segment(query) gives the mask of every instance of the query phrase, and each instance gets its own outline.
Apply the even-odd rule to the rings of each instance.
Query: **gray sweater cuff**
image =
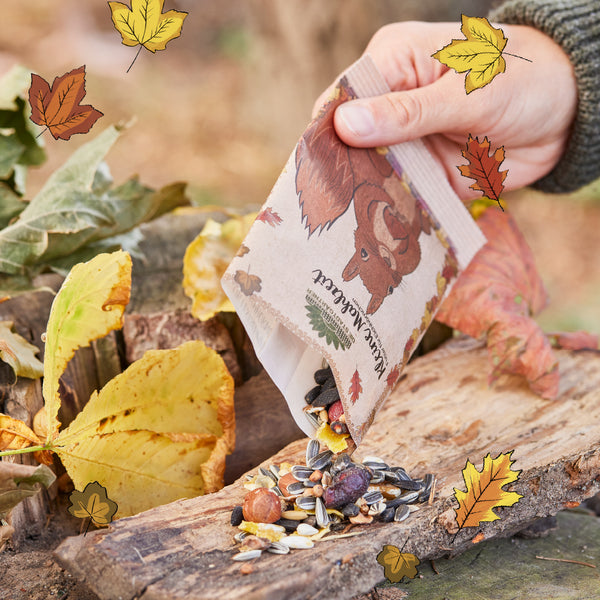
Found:
[[[600,0],[508,0],[489,14],[490,19],[501,23],[530,25],[552,37],[564,50],[573,64],[578,88],[578,111],[565,153],[551,172],[533,185],[537,188],[549,192],[560,193],[573,191],[600,177]]]

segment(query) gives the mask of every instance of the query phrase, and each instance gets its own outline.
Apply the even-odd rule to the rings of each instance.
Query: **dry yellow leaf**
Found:
[[[221,224],[209,218],[202,231],[188,247],[185,254],[183,271],[184,275],[183,285],[186,295],[192,299],[193,303],[191,311],[196,318],[203,320],[210,318],[219,312],[233,312],[234,308],[222,289],[220,282],[225,270],[233,259],[256,217],[255,213],[234,217]]]
[[[13,369],[17,376],[37,379],[43,375],[43,368],[42,364],[35,356],[40,350],[18,334],[13,332],[13,322],[3,320],[0,324],[0,359],[9,364]]]
[[[77,349],[88,346],[91,342],[122,326],[122,315],[129,301],[131,282],[131,257],[125,252],[120,251],[110,254],[100,254],[88,262],[79,264],[73,268],[64,282],[52,305],[46,332],[43,391],[49,440],[57,435],[60,425],[57,416],[60,405],[59,388],[59,379]]]
[[[26,448],[33,445],[42,445],[41,439],[22,421],[11,417],[7,415],[0,413],[0,451],[11,450],[16,450]]]
[[[119,505],[118,518],[126,516],[185,497],[193,497],[222,488],[226,454],[234,448],[235,420],[233,409],[233,381],[219,355],[199,341],[192,341],[172,350],[152,350],[111,381],[98,393],[94,393],[80,414],[53,442],[51,449],[57,453],[78,489],[82,489],[91,481],[97,481],[107,489],[108,496]]]

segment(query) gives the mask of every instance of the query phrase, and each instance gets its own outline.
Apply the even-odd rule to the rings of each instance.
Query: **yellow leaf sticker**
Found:
[[[466,39],[453,39],[451,43],[432,55],[437,60],[459,73],[467,72],[465,83],[465,89],[467,94],[490,83],[495,76],[505,71],[506,64],[502,54],[508,40],[501,29],[492,27],[486,18],[470,17],[462,14],[462,24],[461,31]]]
[[[18,334],[13,332],[13,322],[5,321],[0,323],[0,359],[9,364],[13,369],[16,375],[22,377],[37,379],[41,377],[43,373],[43,365],[35,356],[40,350]]]
[[[127,71],[131,69],[142,47],[154,53],[158,50],[164,50],[168,42],[180,36],[183,22],[188,13],[174,10],[163,13],[164,0],[131,0],[131,8],[124,3],[113,1],[108,1],[114,26],[121,35],[123,44],[132,47],[140,45],[140,49]]]
[[[57,416],[60,405],[59,388],[59,378],[64,372],[68,363],[78,348],[89,346],[91,342],[122,326],[122,316],[129,301],[131,284],[131,258],[126,252],[118,251],[110,254],[99,254],[90,261],[74,266],[62,285],[52,304],[45,336],[44,372],[43,393],[49,441],[55,437],[60,426]]]
[[[393,545],[385,545],[377,557],[377,562],[384,567],[384,575],[391,583],[399,583],[405,576],[411,579],[415,578],[418,572],[416,567],[420,564],[420,560],[413,554],[409,553],[404,553],[397,547]]]
[[[185,497],[193,497],[222,488],[226,454],[232,451],[234,443],[235,421],[233,406],[233,381],[219,354],[199,341],[191,341],[175,349],[150,351],[107,384],[99,393],[95,392],[79,415],[53,442],[51,449],[57,453],[77,488],[81,488],[91,481],[102,481],[110,497],[119,504],[119,518]]]
[[[70,497],[71,505],[68,510],[73,516],[83,519],[89,518],[97,525],[108,525],[112,520],[118,508],[117,504],[107,497],[107,490],[96,481],[87,484],[82,492],[75,490],[71,493]]]
[[[185,254],[183,271],[184,275],[184,291],[193,301],[191,312],[197,319],[206,320],[220,312],[234,312],[233,306],[221,288],[220,281],[226,269],[235,256],[255,219],[256,213],[231,218],[221,224],[209,218],[202,231],[188,247]]]
[[[505,454],[500,454],[493,460],[490,453],[485,456],[482,471],[478,472],[476,468],[468,459],[462,472],[467,491],[464,492],[455,488],[455,497],[460,506],[455,511],[459,530],[464,527],[475,526],[484,521],[490,522],[501,518],[493,512],[493,508],[504,506],[509,507],[518,502],[523,496],[515,492],[503,490],[503,486],[517,481],[521,471],[513,471],[511,457],[513,450]]]

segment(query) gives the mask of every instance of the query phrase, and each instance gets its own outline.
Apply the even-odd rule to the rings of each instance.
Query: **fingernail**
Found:
[[[338,117],[341,117],[347,128],[355,135],[363,137],[371,135],[375,130],[375,123],[371,110],[365,106],[358,104],[343,104],[338,109]]]

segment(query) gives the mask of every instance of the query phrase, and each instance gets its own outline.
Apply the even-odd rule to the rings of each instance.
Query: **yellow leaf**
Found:
[[[188,13],[174,10],[162,13],[164,0],[131,0],[131,9],[124,3],[112,1],[108,2],[111,10],[112,20],[116,29],[122,34],[122,44],[132,47],[139,45],[154,53],[158,50],[164,50],[168,42],[180,36],[183,22]]]
[[[111,381],[98,393],[94,393],[80,414],[53,442],[51,449],[57,453],[77,488],[82,489],[89,481],[99,481],[107,490],[109,495],[119,506],[119,517],[131,515],[161,504],[214,491],[222,487],[226,454],[233,450],[235,430],[233,406],[233,381],[219,355],[199,341],[192,341],[172,350],[152,350]]]
[[[71,493],[70,497],[71,505],[67,510],[75,517],[84,519],[89,518],[97,525],[106,525],[111,522],[118,508],[117,504],[107,497],[107,490],[96,481],[87,484],[82,492],[75,490]]]
[[[34,356],[40,351],[37,347],[31,344],[20,335],[12,331],[13,326],[13,322],[5,321],[0,323],[0,358],[11,366],[17,376],[35,379],[37,379],[43,375],[43,364]]]
[[[60,405],[59,388],[59,379],[77,349],[88,346],[91,342],[122,326],[122,315],[129,300],[131,284],[131,258],[126,252],[120,251],[110,254],[99,254],[89,262],[75,265],[67,277],[53,302],[47,326],[45,347],[43,393],[49,440],[54,439],[60,426],[57,416]]]
[[[229,219],[221,224],[209,218],[202,231],[188,247],[185,254],[183,271],[184,275],[183,283],[185,292],[193,301],[192,314],[197,318],[203,320],[210,318],[219,312],[233,312],[234,308],[222,289],[220,283],[222,277],[227,267],[234,257],[256,217],[255,213]]]
[[[490,83],[495,76],[505,71],[505,61],[502,54],[508,40],[501,29],[492,27],[486,18],[468,17],[462,14],[462,25],[461,30],[466,39],[462,40],[454,39],[446,46],[432,55],[436,59],[459,73],[468,72],[465,81],[465,88],[467,94]]]
[[[493,460],[489,452],[484,458],[483,468],[480,473],[468,459],[462,472],[467,491],[464,492],[455,488],[455,497],[460,505],[456,512],[456,517],[459,528],[470,526],[476,526],[483,521],[493,521],[500,518],[493,512],[493,508],[503,506],[513,506],[523,496],[515,492],[502,490],[503,486],[517,481],[520,471],[513,471],[510,466],[515,462],[511,460],[512,451],[505,454],[500,454]]]
[[[11,417],[7,415],[0,413],[0,451],[11,450],[16,450],[26,448],[33,445],[42,445],[41,439],[22,421]]]
[[[385,545],[377,557],[377,562],[384,567],[384,575],[391,583],[399,583],[405,576],[411,579],[415,578],[418,572],[416,567],[420,564],[420,560],[413,554],[409,553],[402,553],[400,549],[392,545]]]

